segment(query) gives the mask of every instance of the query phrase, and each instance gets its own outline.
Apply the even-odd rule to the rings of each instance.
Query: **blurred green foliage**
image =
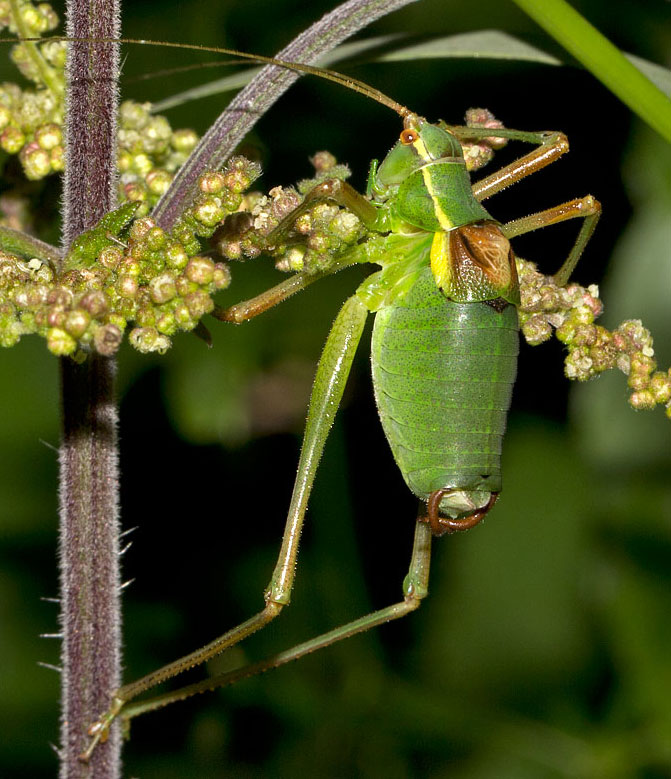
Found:
[[[136,720],[127,750],[126,773],[143,779],[197,777],[452,777],[457,779],[658,778],[671,776],[671,509],[669,423],[661,412],[631,412],[621,375],[567,390],[559,346],[524,347],[504,455],[505,491],[491,518],[473,532],[436,543],[430,599],[408,620],[340,644],[289,667]],[[213,323],[214,349],[183,335],[165,358],[139,356],[127,348],[120,357],[123,522],[135,544],[123,559],[126,579],[125,660],[129,680],[190,650],[257,610],[276,555],[292,483],[312,371],[330,322],[358,278],[355,270],[335,276],[253,323],[236,328]],[[355,66],[350,71],[428,116],[457,122],[467,107],[484,104],[511,127],[567,131],[573,148],[567,159],[491,201],[492,213],[504,220],[590,192],[603,201],[604,217],[576,275],[583,284],[601,280],[608,327],[627,317],[641,317],[655,335],[660,365],[671,363],[668,312],[671,272],[669,221],[670,150],[586,73],[575,68],[454,60]],[[39,599],[56,596],[58,392],[57,363],[36,339],[0,354],[2,424],[0,428],[0,776],[53,777],[56,761],[47,743],[57,741],[58,676],[36,662],[58,663],[58,642],[37,637],[58,631],[57,606]],[[291,610],[261,634],[210,665],[212,671],[267,655],[398,598],[409,555],[416,506],[400,480],[376,418],[363,346],[315,488]],[[330,84],[304,78],[259,125],[247,144],[264,162],[266,188],[310,175],[308,155],[325,147],[352,166],[354,185],[363,187],[369,159],[386,154],[400,128],[388,111]],[[333,4],[328,0],[306,4],[291,0],[232,2],[137,0],[125,8],[124,32],[132,36],[194,41],[272,54]],[[551,49],[544,35],[510,3],[424,0],[376,24],[369,32],[423,35],[496,27]],[[662,63],[671,45],[668,4],[628,1],[585,0],[573,4],[621,48]],[[128,97],[158,99],[211,76],[209,71],[133,83],[133,75],[207,59],[189,54],[132,48],[124,68]],[[515,243],[519,253],[550,271],[559,265],[575,227],[546,230]],[[240,300],[273,283],[278,275],[262,260],[234,267],[234,283],[221,302]],[[172,124],[204,130],[221,108],[222,98],[209,98],[170,113]],[[493,164],[502,164],[516,153],[509,148]]]

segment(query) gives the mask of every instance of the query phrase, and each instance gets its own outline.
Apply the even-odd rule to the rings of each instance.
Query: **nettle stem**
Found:
[[[63,645],[62,652],[63,682],[62,688],[61,779],[96,777],[114,779],[120,775],[120,734],[114,726],[108,740],[86,765],[77,758],[87,745],[87,727],[105,710],[120,681],[120,611],[117,425],[118,417],[114,387],[116,367],[113,359],[93,356],[81,366],[66,357],[60,361],[63,422],[60,456],[60,549]],[[116,124],[118,97],[119,48],[116,44],[85,41],[69,44],[66,92],[66,170],[63,199],[64,248],[116,206]],[[117,38],[121,29],[118,0],[67,0],[67,35],[78,38]]]

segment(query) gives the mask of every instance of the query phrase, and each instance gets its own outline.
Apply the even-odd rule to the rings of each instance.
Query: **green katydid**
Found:
[[[268,236],[269,246],[287,241],[296,219],[322,200],[333,202],[356,215],[370,233],[363,241],[340,256],[331,268],[317,275],[299,273],[253,299],[216,313],[221,320],[240,323],[264,312],[327,274],[364,261],[381,265],[343,305],[331,329],[317,368],[295,484],[278,561],[266,592],[263,610],[202,648],[124,687],[117,692],[109,711],[89,729],[93,739],[83,758],[87,758],[119,714],[125,720],[201,691],[223,685],[285,662],[415,610],[427,594],[431,537],[474,527],[491,510],[501,490],[500,452],[515,374],[518,346],[519,283],[509,238],[576,217],[584,219],[572,249],[554,277],[559,286],[567,283],[601,214],[598,202],[589,195],[502,225],[483,208],[482,201],[551,163],[568,150],[567,138],[559,132],[529,132],[433,124],[366,85],[331,71],[249,55],[242,56],[335,80],[395,110],[404,121],[398,141],[381,163],[372,162],[365,198],[339,179],[327,179],[312,190],[301,205]],[[266,661],[142,702],[129,704],[138,694],[238,643],[273,620],[290,601],[302,525],[316,471],[366,320],[371,311],[375,316],[371,350],[373,383],[383,429],[407,486],[426,507],[417,520],[410,569],[403,585],[403,600],[341,627]],[[535,144],[532,152],[472,185],[459,141],[493,136]],[[217,50],[239,56],[239,51]]]

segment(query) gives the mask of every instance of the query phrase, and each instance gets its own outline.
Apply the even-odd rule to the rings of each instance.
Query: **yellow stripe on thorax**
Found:
[[[443,230],[447,231],[454,228],[452,222],[448,219],[439,203],[437,195],[433,187],[431,176],[431,169],[429,165],[420,169],[427,190],[434,204],[434,213],[439,224]],[[420,137],[412,144],[422,160],[427,163],[432,161],[424,143]]]

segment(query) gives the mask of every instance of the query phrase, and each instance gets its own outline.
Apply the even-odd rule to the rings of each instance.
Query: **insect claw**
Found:
[[[429,522],[434,537],[470,529],[479,523],[486,515],[493,506],[498,498],[498,493],[492,492],[486,505],[466,517],[454,518],[439,517],[439,508],[442,497],[455,491],[451,488],[445,488],[432,492],[427,503],[427,516],[420,517],[420,521]]]

